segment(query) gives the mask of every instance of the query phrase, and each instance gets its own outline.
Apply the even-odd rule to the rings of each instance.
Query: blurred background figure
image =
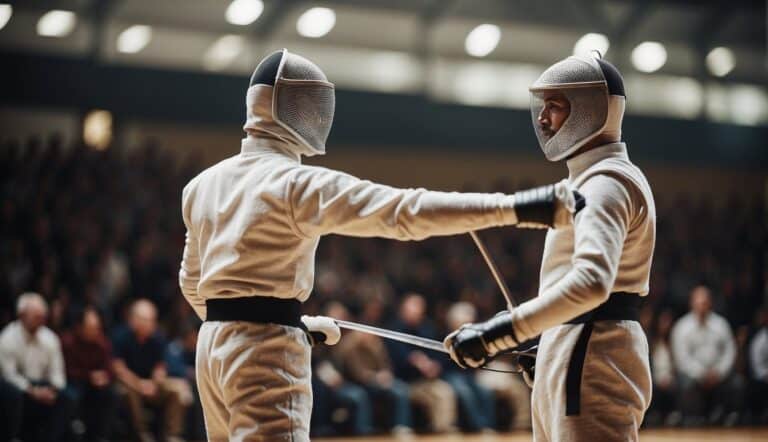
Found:
[[[88,306],[77,312],[72,329],[62,335],[62,344],[66,367],[66,373],[68,381],[67,393],[73,400],[77,410],[76,414],[85,426],[85,441],[99,441],[109,437],[116,396],[113,387],[112,358],[111,345],[104,333],[100,314],[95,308]]]
[[[195,360],[198,332],[200,323],[195,314],[186,323],[181,325],[178,338],[169,343],[166,349],[165,360],[168,376],[186,381],[192,391],[192,405],[186,410],[184,434],[191,440],[205,440],[203,413],[196,386],[195,367]]]
[[[387,346],[394,362],[394,372],[395,376],[409,383],[411,399],[426,415],[427,423],[430,430],[441,433],[455,431],[457,414],[455,393],[450,384],[440,378],[443,372],[443,363],[450,362],[445,355],[420,349],[395,341],[387,341]],[[414,293],[407,293],[400,304],[398,317],[387,327],[393,330],[433,339],[437,338],[437,333],[431,321],[426,318],[426,301],[422,295]]]
[[[762,309],[758,314],[758,328],[752,339],[749,348],[749,356],[751,377],[751,381],[748,388],[749,394],[749,401],[748,405],[753,418],[753,423],[764,425],[768,424],[768,309]]]
[[[20,295],[17,301],[17,319],[6,326],[0,334],[0,362],[2,369],[4,400],[11,412],[2,419],[11,439],[18,437],[26,441],[58,441],[63,439],[72,405],[63,391],[66,386],[64,362],[59,339],[46,325],[48,311],[47,304],[43,297],[36,293],[28,292]]]
[[[456,394],[458,400],[460,423],[463,428],[470,432],[485,431],[492,431],[495,427],[496,420],[495,399],[493,392],[478,383],[476,379],[477,370],[468,370],[462,369],[449,361],[443,364],[444,370],[443,378],[450,384]],[[452,305],[447,312],[446,323],[448,330],[455,330],[467,323],[475,322],[477,318],[475,306],[466,302],[460,302]]]
[[[681,416],[676,410],[678,390],[677,374],[671,346],[671,332],[674,321],[674,317],[671,311],[667,309],[661,312],[656,321],[651,322],[654,327],[649,335],[650,356],[653,384],[653,398],[650,409],[646,416],[646,421],[650,424],[661,424],[674,425],[680,422]]]
[[[392,363],[385,344],[382,339],[375,335],[353,331],[345,331],[343,338],[332,350],[334,358],[345,374],[349,379],[365,388],[373,404],[382,405],[383,410],[386,417],[385,425],[395,434],[407,434],[412,432],[412,412],[408,385],[400,379],[396,378],[392,369]],[[375,326],[379,324],[381,307],[380,303],[374,301],[366,304],[362,317],[364,323]]]
[[[676,322],[671,333],[671,339],[674,362],[679,374],[680,397],[685,423],[689,425],[700,425],[706,422],[712,423],[721,422],[731,425],[735,424],[738,417],[739,379],[730,376],[736,356],[736,344],[729,324],[723,317],[712,311],[712,296],[708,287],[701,285],[695,287],[690,293],[690,312]]]
[[[185,379],[169,378],[165,361],[166,343],[157,331],[157,310],[150,300],[139,299],[131,305],[128,315],[128,323],[116,333],[113,339],[114,353],[113,369],[118,380],[118,390],[128,408],[134,437],[142,441],[155,439],[145,417],[144,407],[151,407],[161,412],[163,425],[162,434],[170,441],[179,439],[182,433],[185,409],[191,402],[191,392]]]

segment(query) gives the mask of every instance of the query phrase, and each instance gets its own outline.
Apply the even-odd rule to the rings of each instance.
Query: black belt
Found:
[[[251,297],[206,299],[207,314],[206,321],[244,321],[256,323],[271,323],[296,327],[303,326],[300,320],[302,303],[296,299],[283,299],[271,297],[255,296]]]
[[[589,340],[593,330],[593,322],[605,320],[638,320],[642,299],[637,293],[616,292],[611,294],[608,300],[593,310],[579,316],[566,323],[569,324],[584,324],[572,352],[566,376],[566,416],[575,416],[580,415],[581,378]]]

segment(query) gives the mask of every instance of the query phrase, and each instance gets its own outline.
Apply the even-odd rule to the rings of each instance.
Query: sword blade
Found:
[[[358,331],[401,342],[427,349],[444,353],[448,353],[443,344],[439,341],[418,336],[399,332],[358,323],[343,320],[333,319],[340,328]]]
[[[500,272],[484,243],[475,231],[469,231],[470,235],[475,243],[485,261],[504,297],[507,302],[510,313],[517,304],[511,295],[509,289]]]

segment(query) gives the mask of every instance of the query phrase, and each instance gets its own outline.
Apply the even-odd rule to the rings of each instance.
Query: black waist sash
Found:
[[[302,303],[296,299],[283,299],[271,297],[255,296],[251,297],[206,299],[206,306],[207,310],[206,321],[244,321],[256,323],[271,323],[296,327],[303,326],[300,320]]]
[[[566,376],[566,416],[576,416],[580,414],[581,380],[588,344],[593,328],[594,322],[605,320],[625,320],[638,321],[640,308],[642,303],[642,297],[635,293],[615,292],[610,295],[609,299],[598,307],[567,322],[567,324],[584,324],[571,355]]]

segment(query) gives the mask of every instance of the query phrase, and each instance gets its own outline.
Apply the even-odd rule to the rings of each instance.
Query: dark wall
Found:
[[[0,105],[61,107],[87,109],[98,108],[109,109],[118,118],[141,118],[160,122],[222,124],[240,124],[244,117],[244,93],[248,83],[248,77],[98,64],[85,60],[0,52]],[[336,116],[330,145],[378,145],[465,150],[476,149],[491,151],[502,149],[529,153],[536,145],[528,111],[466,106],[436,102],[422,96],[374,93],[338,90]],[[664,162],[763,168],[768,167],[768,127],[750,127],[663,118],[627,116],[624,126],[624,136],[636,159]]]

